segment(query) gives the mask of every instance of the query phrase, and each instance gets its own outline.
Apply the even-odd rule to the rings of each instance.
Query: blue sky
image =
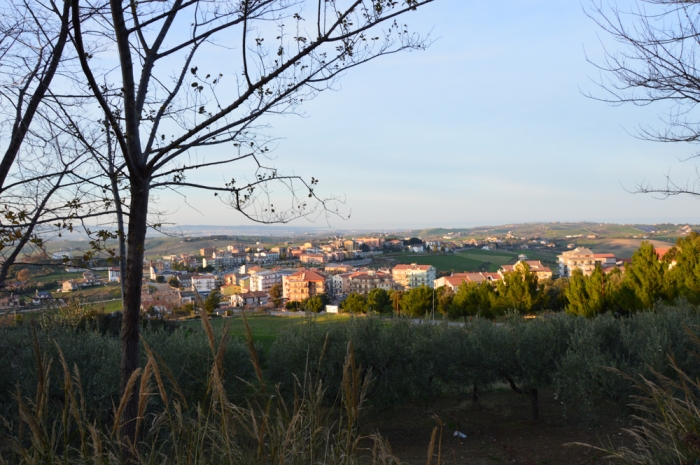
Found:
[[[680,222],[700,223],[697,199],[676,197],[665,200],[629,193],[638,182],[649,181],[661,185],[668,171],[678,182],[693,177],[696,163],[679,161],[691,154],[694,147],[643,142],[629,135],[638,125],[659,125],[663,107],[614,107],[583,97],[582,91],[598,92],[589,78],[597,78],[597,70],[586,61],[586,53],[595,60],[602,55],[601,39],[608,46],[615,47],[583,12],[584,3],[568,0],[487,1],[483,0],[441,0],[404,18],[412,29],[431,33],[435,41],[427,51],[388,56],[349,72],[340,82],[339,91],[324,93],[304,106],[305,116],[273,117],[269,134],[280,138],[272,157],[281,171],[319,177],[318,194],[344,196],[350,220],[331,220],[331,227],[343,229],[363,228],[454,227],[531,221]],[[243,218],[210,201],[210,194],[189,193],[188,202],[198,208],[170,207],[170,199],[164,197],[160,203],[174,213],[169,219],[181,224],[248,224]]]

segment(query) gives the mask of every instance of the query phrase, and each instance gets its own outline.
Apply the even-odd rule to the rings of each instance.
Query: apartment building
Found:
[[[322,254],[303,253],[299,256],[301,263],[312,264],[321,264],[325,263],[325,256]]]
[[[613,254],[594,254],[589,248],[578,247],[570,251],[564,252],[558,256],[559,268],[560,277],[570,277],[573,270],[577,268],[581,270],[585,276],[590,276],[595,269],[596,263],[600,264],[604,268],[615,266],[617,260]]]
[[[325,284],[326,278],[318,272],[307,269],[303,269],[292,274],[283,277],[283,296],[290,301],[302,301],[307,298],[326,293]]]
[[[258,272],[250,276],[250,291],[253,292],[261,292],[259,291],[269,292],[272,287],[276,284],[282,284],[283,277],[295,273],[291,270],[266,270]]]
[[[389,292],[393,287],[394,282],[391,274],[386,272],[370,270],[351,273],[348,279],[349,283],[349,292],[365,295],[368,295],[371,290],[376,289],[383,289]]]
[[[328,294],[336,296],[349,293],[349,277],[355,272],[349,272],[345,273],[336,274],[328,278],[326,282],[327,290]]]
[[[192,287],[200,293],[209,293],[216,288],[216,279],[214,275],[210,274],[194,274],[192,277]]]
[[[216,248],[210,247],[200,248],[200,255],[204,257],[210,257],[216,252]]]
[[[431,265],[419,265],[415,263],[409,265],[405,264],[396,265],[392,270],[392,276],[395,283],[404,289],[411,289],[425,285],[430,287],[434,287],[434,282],[436,278],[436,268]]]
[[[203,267],[211,266],[215,269],[224,268],[232,268],[242,264],[246,262],[246,254],[232,254],[227,252],[223,253],[217,252],[213,254],[212,258],[203,258]]]
[[[365,238],[360,238],[355,240],[359,243],[365,244],[368,246],[372,248],[383,248],[384,244],[384,239],[382,238],[368,237],[363,237]]]

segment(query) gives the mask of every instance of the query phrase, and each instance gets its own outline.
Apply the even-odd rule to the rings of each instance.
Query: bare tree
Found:
[[[178,191],[187,188],[209,191],[227,205],[258,222],[285,222],[316,210],[327,211],[335,208],[313,192],[318,180],[279,172],[268,164],[265,129],[271,115],[295,113],[303,102],[330,88],[343,73],[380,56],[404,50],[424,49],[426,39],[410,32],[398,18],[433,1],[423,0],[172,0],[154,2],[118,1],[99,3],[72,1],[72,37],[79,57],[87,88],[92,92],[115,141],[120,162],[114,167],[128,179],[128,216],[121,369],[122,391],[139,366],[139,311],[143,273],[144,243],[148,227],[151,197],[156,190]],[[134,393],[124,411],[122,435],[133,441],[137,436],[135,421],[138,394]],[[201,179],[194,172],[203,169],[217,170],[219,182]],[[282,186],[285,190],[284,206],[275,203]]]
[[[56,125],[57,113],[76,112],[84,98],[66,97],[57,98],[52,89],[58,80],[72,79],[69,33],[71,25],[70,2],[66,1],[59,5],[29,0],[5,2],[0,19],[0,115],[0,141],[3,147],[0,171],[0,286],[4,287],[9,270],[26,248],[41,247],[48,230],[72,229],[74,220],[81,217],[86,207],[94,210],[94,202],[85,202],[84,189],[80,186],[92,159],[86,156],[86,151],[75,145],[65,126]]]
[[[696,0],[638,0],[632,9],[623,9],[614,4],[592,2],[588,14],[599,26],[619,44],[619,50],[604,49],[605,57],[601,62],[589,61],[601,71],[601,78],[597,83],[603,92],[587,95],[592,98],[616,105],[628,103],[641,106],[665,103],[663,128],[640,127],[635,135],[647,141],[696,144],[700,142],[700,117],[697,106],[700,102],[700,3]],[[655,186],[649,183],[642,183],[637,186],[637,192],[659,194],[663,197],[681,194],[700,195],[700,178],[696,170],[695,179],[682,183],[675,182],[667,174],[665,186]],[[688,159],[700,156],[700,152],[695,151]]]

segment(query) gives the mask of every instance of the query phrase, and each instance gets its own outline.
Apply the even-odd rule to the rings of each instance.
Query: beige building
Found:
[[[355,293],[364,295],[368,295],[371,290],[376,289],[383,289],[387,291],[391,290],[393,286],[393,279],[391,274],[379,271],[370,270],[353,273],[348,277],[349,284],[348,288],[350,293]]]
[[[539,280],[547,279],[551,279],[553,274],[550,268],[545,266],[538,260],[520,260],[513,265],[504,265],[499,272],[502,276],[505,272],[520,271],[523,267],[524,263],[528,265],[531,273],[535,274]]]
[[[316,264],[321,264],[325,263],[325,256],[322,254],[302,253],[299,258],[301,263]]]
[[[598,263],[604,268],[615,265],[616,260],[613,254],[594,254],[589,248],[578,247],[570,251],[564,252],[558,256],[559,266],[559,273],[561,277],[570,277],[574,269],[578,268],[587,276],[591,275],[595,269],[596,263]]]
[[[409,265],[404,264],[396,265],[392,270],[392,276],[395,283],[405,289],[411,289],[425,285],[430,287],[434,287],[434,282],[436,278],[436,268],[431,265],[419,265],[414,263]]]
[[[370,237],[364,237],[366,238],[361,238],[357,239],[357,242],[360,242],[369,246],[369,247],[376,248],[382,248],[384,244],[384,239],[382,238]]]
[[[302,301],[307,298],[317,295],[325,293],[325,284],[326,278],[318,272],[306,269],[303,269],[293,274],[289,275],[283,277],[283,296],[290,301]]]

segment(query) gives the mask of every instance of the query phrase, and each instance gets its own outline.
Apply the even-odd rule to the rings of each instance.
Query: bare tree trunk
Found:
[[[121,367],[121,391],[123,396],[132,373],[140,366],[139,345],[141,290],[143,275],[144,245],[147,229],[147,223],[149,184],[149,179],[139,179],[134,176],[131,180],[131,202],[127,240],[126,261],[126,273],[123,279],[124,292],[123,299],[123,314],[121,336],[122,340]],[[125,408],[122,419],[123,427],[121,431],[121,437],[125,437],[136,443],[136,423],[138,400],[138,384],[136,384],[130,399]]]
[[[535,420],[539,419],[539,408],[538,391],[535,387],[530,390],[531,401],[532,415],[532,419]]]

